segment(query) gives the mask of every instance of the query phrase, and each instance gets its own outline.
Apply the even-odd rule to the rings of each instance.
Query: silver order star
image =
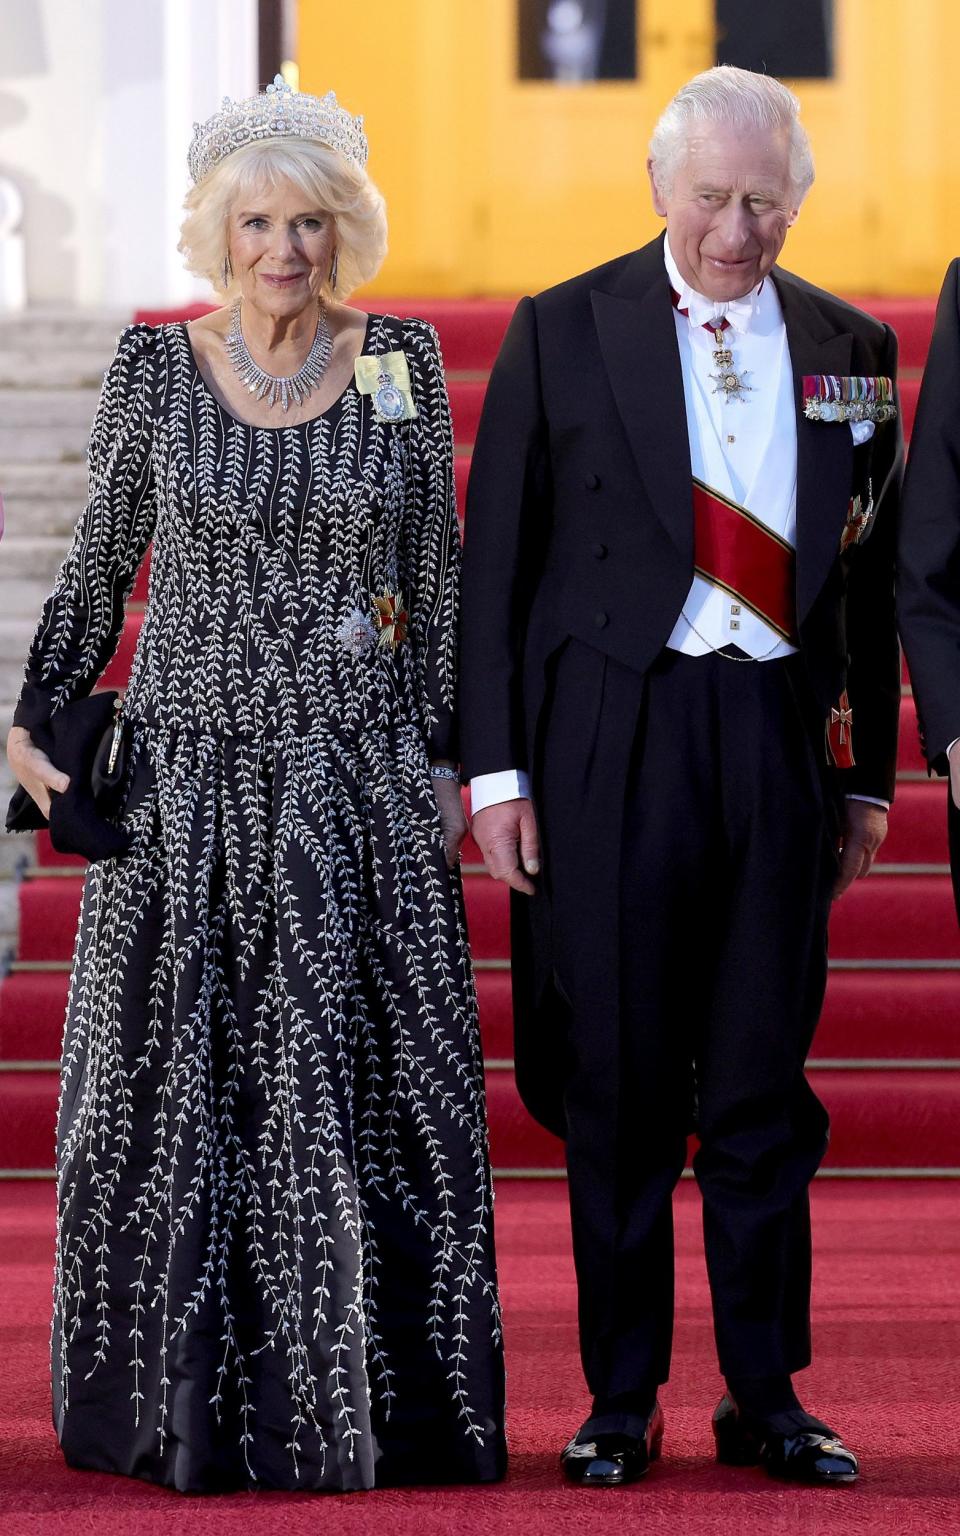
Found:
[[[356,607],[347,614],[336,631],[336,639],[343,649],[354,659],[359,659],[376,645],[378,637],[377,630],[371,618]]]

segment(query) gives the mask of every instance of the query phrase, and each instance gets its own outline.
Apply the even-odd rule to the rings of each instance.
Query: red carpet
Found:
[[[676,1368],[663,1396],[667,1422],[664,1458],[644,1484],[618,1493],[580,1493],[559,1482],[556,1454],[587,1408],[576,1352],[575,1303],[563,1188],[526,1183],[500,1186],[498,1228],[506,1323],[511,1464],[507,1482],[490,1489],[413,1490],[350,1496],[246,1495],[200,1501],[107,1475],[73,1472],[63,1466],[50,1424],[47,1355],[50,1304],[53,1192],[49,1186],[15,1183],[0,1189],[4,1358],[0,1392],[5,1458],[0,1474],[0,1511],[5,1536],[97,1531],[113,1536],[178,1536],[180,1532],[226,1533],[335,1531],[338,1536],[519,1536],[636,1532],[648,1536],[843,1536],[868,1530],[875,1536],[952,1532],[960,1521],[960,1194],[955,1185],[905,1183],[822,1185],[815,1190],[815,1365],[800,1382],[806,1402],[831,1420],[863,1457],[864,1474],[856,1488],[818,1491],[781,1487],[755,1469],[720,1469],[713,1462],[708,1420],[719,1393],[702,1259],[696,1191],[685,1185],[677,1200],[679,1268]]]
[[[4,1533],[44,1536],[55,1530],[162,1536],[183,1531],[311,1533],[329,1526],[340,1536],[430,1536],[433,1532],[473,1536],[582,1536],[623,1530],[671,1536],[826,1536],[948,1533],[960,1527],[960,1192],[954,1181],[891,1179],[842,1183],[823,1179],[813,1190],[817,1251],[815,1327],[817,1362],[801,1386],[808,1405],[831,1419],[863,1456],[865,1476],[857,1489],[817,1492],[780,1487],[755,1470],[718,1469],[712,1461],[708,1419],[719,1393],[702,1260],[696,1190],[686,1183],[678,1194],[679,1293],[676,1374],[663,1395],[667,1416],[666,1457],[643,1486],[620,1493],[577,1494],[558,1481],[557,1452],[586,1409],[576,1350],[575,1302],[563,1186],[555,1182],[499,1182],[497,1214],[507,1333],[511,1467],[508,1482],[494,1489],[412,1491],[330,1499],[265,1494],[201,1502],[104,1475],[72,1473],[63,1467],[50,1426],[48,1368],[53,1188],[47,1181],[0,1184],[0,1278],[4,1299],[0,1385],[0,1514]],[[837,906],[831,933],[831,977],[811,1074],[834,1122],[826,1172],[960,1173],[960,1047],[956,1044],[960,948],[945,866],[944,785],[926,781],[909,689],[905,679],[898,796],[880,869]],[[20,886],[21,946],[13,972],[0,983],[0,1170],[52,1169],[57,1059],[82,869],[38,839],[37,863]],[[512,1042],[504,894],[474,871],[480,855],[467,845],[467,896],[480,994],[494,1162],[499,1169],[561,1173],[560,1144],[535,1127],[518,1102],[510,1070]],[[457,446],[456,475],[460,508],[486,379],[513,306],[510,302],[390,301],[379,307],[426,316],[438,326],[449,375]],[[866,300],[863,305],[892,324],[900,336],[905,426],[909,433],[934,310],[929,301]],[[129,669],[146,595],[146,565],[137,583],[123,640],[104,682],[121,686]]]
[[[906,677],[901,712],[898,795],[878,872],[852,890],[835,909],[831,932],[831,976],[823,1022],[814,1047],[816,1085],[834,1120],[828,1167],[835,1171],[892,1168],[960,1171],[960,1047],[956,1044],[960,943],[948,881],[943,784],[927,780],[920,751],[913,703]],[[0,983],[0,1170],[52,1168],[55,1075],[82,873],[79,861],[62,859],[40,838],[36,864],[19,888],[21,939],[14,971]],[[506,893],[477,872],[479,853],[470,842],[465,849],[467,903],[478,976],[495,1163],[502,1169],[557,1171],[560,1145],[535,1127],[520,1106],[513,1084]],[[514,306],[508,301],[384,300],[374,307],[421,315],[437,325],[448,371],[457,450],[456,473],[461,508],[486,378]],[[894,326],[900,338],[905,427],[909,429],[932,324],[933,304],[924,300],[864,300],[864,306]],[[105,686],[122,686],[129,670],[147,592],[145,563],[135,590],[121,644],[105,676]],[[155,321],[182,317],[182,312],[145,312],[137,318]]]

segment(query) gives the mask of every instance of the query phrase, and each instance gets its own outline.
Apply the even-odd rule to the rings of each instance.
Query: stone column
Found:
[[[28,301],[34,305],[122,309],[182,302],[204,291],[184,270],[176,248],[182,201],[188,186],[186,152],[194,120],[210,115],[224,94],[243,96],[257,89],[257,0],[29,0],[0,0],[0,175],[14,182],[23,197]]]

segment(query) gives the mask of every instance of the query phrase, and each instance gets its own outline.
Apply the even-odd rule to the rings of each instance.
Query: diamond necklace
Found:
[[[231,327],[224,340],[230,360],[243,383],[258,400],[266,399],[270,408],[279,403],[284,411],[288,410],[291,400],[298,406],[321,382],[330,363],[333,343],[323,303],[319,306],[317,329],[311,348],[303,364],[294,374],[282,378],[269,374],[254,360],[243,337],[241,326],[241,305],[239,301],[231,309]]]

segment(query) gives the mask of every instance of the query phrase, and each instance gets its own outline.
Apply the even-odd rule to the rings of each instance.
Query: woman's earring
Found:
[[[222,280],[221,287],[224,292],[228,288],[233,275],[233,270],[229,255],[228,253],[223,259],[221,271],[221,276]]]
[[[336,249],[333,256],[329,278],[329,286],[334,294],[337,288],[338,278],[339,250]]]

